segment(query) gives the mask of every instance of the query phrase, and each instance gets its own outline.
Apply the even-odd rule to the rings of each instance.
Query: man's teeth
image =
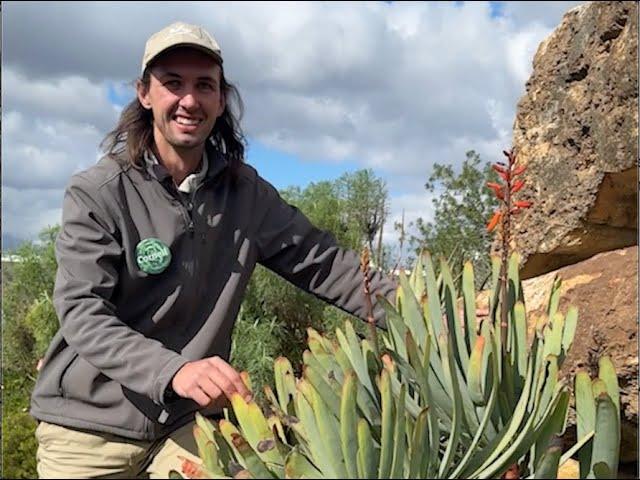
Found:
[[[176,118],[177,123],[179,123],[185,125],[197,125],[202,121],[200,120],[192,119],[188,119],[179,117]]]

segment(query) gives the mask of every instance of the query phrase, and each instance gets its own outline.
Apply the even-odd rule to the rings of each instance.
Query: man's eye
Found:
[[[212,84],[206,83],[201,83],[200,86],[201,89],[206,91],[210,91],[215,89],[214,88]]]
[[[165,83],[164,85],[170,88],[176,88],[180,86],[180,81],[176,80],[170,80],[166,82]]]

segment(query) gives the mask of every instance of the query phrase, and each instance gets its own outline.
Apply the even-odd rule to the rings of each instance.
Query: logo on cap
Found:
[[[161,241],[155,238],[146,238],[138,243],[136,247],[136,260],[139,267],[143,272],[151,274],[158,274],[164,271],[170,263],[171,259],[171,253],[169,248]]]

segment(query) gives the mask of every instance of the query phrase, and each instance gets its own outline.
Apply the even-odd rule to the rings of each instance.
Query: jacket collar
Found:
[[[202,181],[208,180],[214,178],[227,168],[228,164],[226,157],[220,150],[217,144],[210,137],[205,144],[205,151],[208,162],[206,175]],[[166,168],[155,159],[155,156],[151,157],[147,153],[145,156],[145,165],[148,172],[157,180],[161,183],[172,181],[171,175]]]

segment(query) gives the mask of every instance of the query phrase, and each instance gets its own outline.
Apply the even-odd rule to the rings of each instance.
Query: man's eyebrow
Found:
[[[168,71],[168,72],[161,73],[160,78],[173,77],[177,78],[181,78],[183,77],[179,74],[174,72]],[[197,77],[198,80],[203,81],[209,81],[218,84],[218,80],[215,77],[206,75],[205,76],[201,76]]]

